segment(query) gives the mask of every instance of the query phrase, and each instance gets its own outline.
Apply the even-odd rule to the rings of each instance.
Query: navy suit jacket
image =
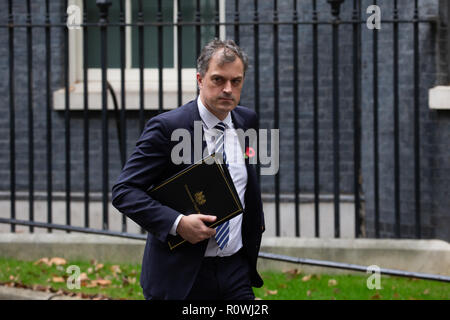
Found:
[[[112,190],[112,203],[121,212],[134,221],[148,232],[147,240],[143,258],[140,282],[146,296],[161,299],[184,299],[191,289],[198,272],[207,247],[208,239],[194,245],[187,242],[173,250],[168,249],[167,237],[179,213],[172,209],[151,198],[146,192],[149,187],[169,177],[185,168],[188,164],[175,165],[171,160],[171,149],[180,141],[171,141],[171,135],[174,130],[180,128],[188,129],[191,133],[192,150],[194,150],[194,121],[201,121],[196,100],[173,110],[157,115],[148,121],[133,153],[128,160]],[[255,165],[249,164],[247,158],[246,163],[248,179],[245,195],[245,210],[243,214],[242,235],[244,251],[250,263],[250,274],[252,286],[261,287],[263,282],[256,269],[256,265],[262,234],[265,228],[260,189],[257,180]],[[238,105],[231,113],[232,118],[235,128],[240,128],[244,130],[251,128],[256,129],[257,121],[256,113],[250,109]],[[207,143],[203,141],[203,151]]]

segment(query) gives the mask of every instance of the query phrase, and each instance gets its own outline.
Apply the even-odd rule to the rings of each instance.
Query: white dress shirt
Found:
[[[222,122],[227,126],[224,133],[224,148],[226,155],[229,171],[231,176],[243,208],[245,208],[245,202],[244,198],[247,182],[247,172],[244,157],[244,151],[241,146],[231,118],[231,112]],[[241,232],[242,226],[242,213],[230,220],[229,226],[230,230],[228,243],[222,251],[218,246],[214,236],[210,238],[206,249],[205,256],[229,256],[237,252],[242,246],[242,236]],[[202,120],[205,138],[209,154],[213,153],[215,148],[215,138],[218,130],[213,128],[221,121],[206,108],[199,97],[197,100],[199,114]],[[183,216],[181,213],[176,220],[170,232],[171,235],[176,235],[176,230],[179,222]]]

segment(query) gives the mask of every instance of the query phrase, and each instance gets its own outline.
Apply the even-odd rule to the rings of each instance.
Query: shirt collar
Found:
[[[219,119],[207,109],[200,99],[199,95],[197,99],[198,110],[201,118],[204,124],[206,125],[207,129],[214,128],[221,120]],[[231,111],[227,116],[222,122],[226,124],[227,128],[232,128],[232,124]]]

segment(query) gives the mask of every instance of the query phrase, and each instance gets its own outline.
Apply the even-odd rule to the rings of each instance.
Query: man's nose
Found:
[[[227,80],[224,86],[223,91],[227,93],[231,93],[232,91],[231,81],[228,80],[228,82]]]

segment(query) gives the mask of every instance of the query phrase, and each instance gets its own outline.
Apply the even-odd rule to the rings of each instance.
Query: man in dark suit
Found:
[[[257,117],[255,111],[238,105],[248,63],[247,55],[232,41],[214,40],[204,47],[197,61],[197,79],[200,91],[198,98],[174,110],[160,114],[149,120],[133,152],[112,190],[113,196],[112,203],[118,210],[134,221],[148,232],[141,273],[141,285],[146,299],[202,299],[239,300],[254,299],[252,287],[261,287],[263,282],[256,269],[257,258],[264,226],[264,218],[260,191],[254,166],[244,157],[245,149],[236,139],[236,129],[256,129]],[[196,122],[201,124],[203,140],[201,146],[209,152],[222,152],[245,212],[214,229],[207,227],[204,222],[214,222],[217,217],[207,214],[193,214],[185,216],[153,199],[147,194],[146,190],[183,169],[187,164],[175,164],[171,156],[171,150],[178,142],[171,139],[174,130],[184,128],[194,137],[194,126]],[[167,241],[168,234],[178,234],[189,242],[170,251]]]

